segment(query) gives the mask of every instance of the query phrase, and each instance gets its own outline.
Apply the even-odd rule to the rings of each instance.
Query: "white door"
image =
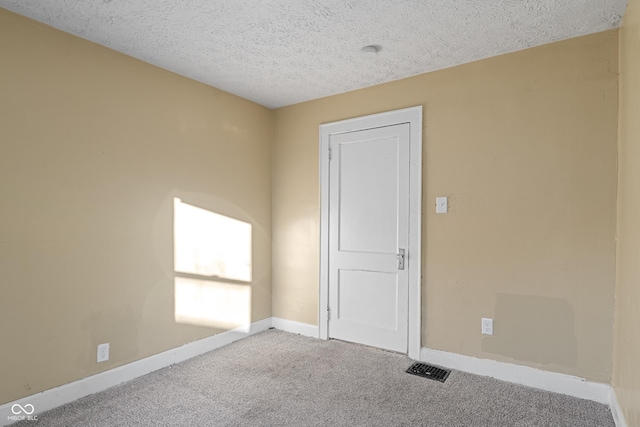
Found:
[[[331,135],[329,139],[329,255],[328,268],[329,294],[328,333],[329,337],[373,346],[403,353],[408,351],[409,278],[407,264],[409,253],[410,123],[403,123],[390,126]]]

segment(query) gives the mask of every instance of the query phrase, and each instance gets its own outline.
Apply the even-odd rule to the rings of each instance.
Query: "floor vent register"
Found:
[[[444,383],[450,374],[450,370],[443,369],[435,366],[423,363],[417,362],[408,368],[406,372],[415,375],[427,378],[438,381]]]

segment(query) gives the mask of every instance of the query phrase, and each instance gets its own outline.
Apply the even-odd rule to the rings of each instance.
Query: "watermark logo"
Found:
[[[19,415],[22,413],[29,415],[33,414],[35,410],[34,406],[31,404],[26,404],[24,407],[19,404],[14,404],[11,409],[12,413],[15,415]]]
[[[6,418],[11,421],[23,421],[21,420],[37,421],[39,416],[35,415],[31,415],[35,412],[35,407],[31,404],[25,404],[24,406],[19,404],[13,404],[11,408],[12,415],[10,415]]]

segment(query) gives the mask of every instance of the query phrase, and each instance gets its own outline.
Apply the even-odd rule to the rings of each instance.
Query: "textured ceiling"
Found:
[[[344,92],[555,41],[610,29],[619,26],[627,0],[0,0],[0,6],[145,61],[273,108]],[[370,44],[382,45],[379,54],[361,54],[361,47]]]

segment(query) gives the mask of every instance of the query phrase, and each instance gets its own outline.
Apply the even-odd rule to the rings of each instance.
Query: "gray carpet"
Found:
[[[615,426],[608,407],[600,404],[456,371],[443,383],[411,375],[404,372],[413,362],[407,357],[362,346],[335,341],[322,341],[274,330],[269,330],[217,350],[39,415],[39,422],[19,422],[16,426],[196,426],[452,426]]]

